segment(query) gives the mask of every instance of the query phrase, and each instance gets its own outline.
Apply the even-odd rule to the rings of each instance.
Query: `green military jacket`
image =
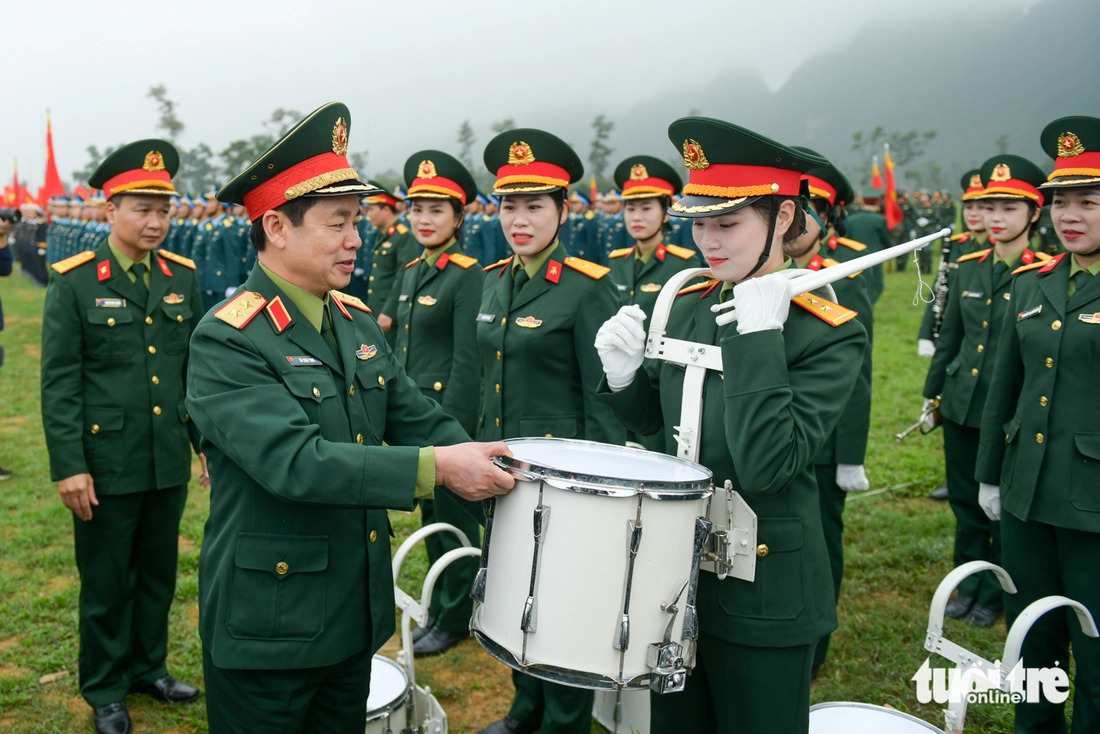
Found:
[[[512,257],[487,267],[481,303],[477,317],[477,336],[482,377],[478,440],[547,436],[584,439],[619,444],[625,442],[625,430],[595,393],[604,371],[594,345],[596,331],[619,307],[619,297],[605,267],[577,258],[565,257],[559,246],[513,300]]]
[[[637,304],[642,308],[648,319],[652,314],[658,296],[665,283],[674,275],[684,269],[701,267],[701,263],[694,250],[660,243],[644,264],[635,257],[636,246],[615,250],[608,254],[612,277],[617,287],[623,305]]]
[[[412,233],[404,223],[398,221],[384,230],[377,230],[372,254],[371,271],[368,279],[367,304],[375,313],[386,313],[385,308],[401,267],[419,254],[420,246]]]
[[[476,318],[481,298],[483,273],[475,259],[461,253],[452,245],[430,265],[421,256],[406,265],[394,290],[396,343],[394,349],[398,361],[424,394],[442,405],[444,412],[456,418],[469,434],[476,432],[479,381]]]
[[[735,323],[719,328],[710,307],[719,302],[718,282],[713,287],[695,286],[682,290],[671,312],[666,332],[669,337],[722,347],[723,375],[709,370],[704,383],[699,462],[712,471],[716,487],[729,479],[758,516],[758,556],[754,583],[700,572],[697,605],[701,631],[732,643],[761,647],[785,647],[812,643],[836,627],[835,599],[821,521],[813,462],[842,413],[858,376],[851,366],[860,362],[867,341],[863,327],[853,319],[833,327],[793,302],[784,329],[739,335]],[[685,369],[672,363],[647,361],[629,387],[612,394],[603,381],[599,392],[631,430],[644,435],[663,430],[666,453],[675,454],[674,426],[680,419]],[[844,310],[834,306],[829,312],[843,315]]]
[[[949,274],[958,267],[957,262],[959,258],[984,248],[988,238],[987,234],[976,238],[970,231],[950,237],[950,245],[947,255],[947,266]],[[918,339],[934,340],[935,314],[934,310],[935,300],[933,299],[927,306],[918,331]],[[944,304],[944,317],[946,316],[946,299]],[[950,288],[945,298],[950,299]]]
[[[976,477],[980,482],[1000,485],[1003,510],[1024,521],[1031,520],[1089,532],[1100,532],[1100,429],[1097,418],[1096,361],[1100,351],[1100,279],[1094,276],[1066,302],[1071,255],[1056,256],[1041,267],[1036,263],[1013,278],[1008,314],[1004,320],[988,399],[982,418]]]
[[[880,214],[869,211],[860,211],[848,216],[845,221],[845,232],[846,238],[865,245],[866,249],[858,252],[847,246],[843,246],[844,237],[837,240],[842,246],[837,246],[831,238],[827,246],[834,252],[831,256],[841,262],[845,262],[861,255],[871,254],[888,248],[894,245],[884,217]],[[876,303],[884,288],[884,280],[882,264],[865,269],[872,303]]]
[[[957,269],[950,273],[948,283],[949,297],[936,352],[931,362],[923,393],[925,398],[941,397],[940,412],[943,417],[955,423],[979,429],[996,359],[1001,323],[1012,309],[1009,300],[1013,276],[1008,268],[994,280],[994,250],[989,248],[959,258]],[[1025,248],[1019,262],[1026,265],[1035,261],[1035,253]]]
[[[395,620],[387,509],[412,510],[421,447],[464,442],[469,436],[407,377],[377,326],[358,299],[330,293],[333,332],[340,351],[336,356],[317,330],[260,267],[256,267],[241,290],[200,322],[194,333],[187,399],[193,418],[201,430],[211,476],[210,507],[200,559],[200,635],[216,666],[247,669],[303,669],[334,664],[361,650],[376,651],[392,635]]]
[[[190,477],[191,449],[198,446],[198,435],[189,420],[183,397],[190,337],[202,313],[198,282],[192,262],[162,249],[152,253],[147,296],[143,297],[110,251],[106,238],[98,247],[54,264],[45,299],[42,331],[41,406],[52,479],[56,481],[82,473],[91,473],[98,495],[120,495],[185,485]]]

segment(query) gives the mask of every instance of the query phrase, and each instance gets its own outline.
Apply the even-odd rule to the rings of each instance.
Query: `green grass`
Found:
[[[911,266],[906,274],[887,274],[887,290],[877,307],[873,416],[867,469],[873,488],[885,491],[854,497],[845,512],[847,568],[839,609],[840,627],[833,637],[829,658],[812,690],[813,702],[848,700],[890,705],[940,726],[939,706],[918,706],[910,678],[928,655],[923,648],[929,601],[938,582],[949,571],[954,521],[947,504],[926,499],[928,492],[942,483],[941,435],[913,436],[900,446],[892,436],[916,419],[927,362],[916,356],[915,337],[922,310],[911,305],[916,279]],[[79,586],[72,554],[72,518],[60,502],[49,474],[39,412],[39,339],[43,292],[17,273],[0,281],[7,328],[0,335],[8,360],[0,372],[0,465],[13,469],[16,476],[0,485],[0,728],[14,732],[85,732],[91,730],[91,713],[79,696],[76,675],[77,641],[76,606]],[[198,552],[208,505],[206,492],[193,483],[182,526],[179,581],[172,613],[169,664],[174,675],[194,683],[202,682],[201,651],[196,630]],[[471,641],[441,659],[465,674],[444,676],[427,664],[418,666],[418,682],[430,684],[446,705],[454,731],[466,730],[466,709],[489,694],[502,712],[512,696],[509,684],[487,683],[479,668],[480,653]],[[204,703],[180,707],[160,705],[143,696],[132,696],[128,702],[139,732],[206,732]],[[997,658],[1006,633],[1002,624],[983,631],[950,620],[948,637],[990,659]],[[1009,706],[972,706],[966,732],[1003,732],[1011,729],[1012,712]],[[418,588],[426,568],[422,553],[411,555],[401,582],[405,589]],[[419,516],[393,512],[397,543],[419,526]],[[68,671],[53,682],[41,683],[40,677]]]

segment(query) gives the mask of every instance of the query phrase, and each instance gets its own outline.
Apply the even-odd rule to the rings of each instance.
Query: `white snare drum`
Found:
[[[381,655],[373,655],[368,702],[365,734],[397,734],[408,727],[408,705],[410,688],[407,677],[402,667],[394,661]]]
[[[700,559],[709,524],[705,519],[706,500],[711,494],[711,472],[694,462],[646,451],[586,441],[546,438],[506,440],[515,457],[493,459],[519,478],[512,492],[489,503],[481,564],[474,586],[473,634],[489,653],[511,667],[543,679],[591,689],[650,688],[662,692],[682,689],[686,669],[693,667],[697,626],[694,603]]]
[[[893,734],[924,734],[943,731],[920,719],[896,710],[880,706],[862,703],[848,702],[828,702],[811,706],[809,717],[809,734],[882,734],[886,732]]]
[[[650,734],[650,690],[617,690],[615,691],[596,691],[594,695],[593,718],[612,734]]]

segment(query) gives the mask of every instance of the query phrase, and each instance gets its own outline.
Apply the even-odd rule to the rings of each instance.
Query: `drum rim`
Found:
[[[810,706],[810,712],[820,709],[837,708],[858,708],[885,711],[916,723],[922,724],[927,727],[932,731],[942,731],[930,723],[901,710],[864,702],[840,701],[832,701],[830,702],[823,702]]]
[[[713,473],[703,465],[681,458],[635,448],[586,440],[548,437],[519,437],[505,440],[505,444],[534,443],[574,444],[588,447],[597,446],[618,452],[651,454],[666,460],[700,471],[705,477],[695,480],[675,481],[638,481],[571,472],[534,463],[513,457],[499,456],[493,458],[494,463],[506,470],[513,470],[529,481],[540,480],[558,489],[580,493],[614,497],[631,497],[642,494],[657,500],[696,500],[708,498],[713,493]],[[524,477],[524,472],[538,475],[533,477]]]
[[[404,667],[390,658],[376,653],[372,658],[372,666],[375,660],[382,660],[400,673],[405,683],[405,687],[399,695],[378,708],[374,709],[367,709],[367,715],[366,722],[371,722],[390,715],[404,707],[408,702],[413,686],[409,679]]]

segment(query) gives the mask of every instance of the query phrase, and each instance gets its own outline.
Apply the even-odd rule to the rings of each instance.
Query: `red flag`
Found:
[[[598,189],[597,182],[595,177],[591,177],[590,182],[590,190],[589,194],[590,206],[594,206],[598,198]]]
[[[883,189],[883,182],[877,161],[877,156],[873,157],[872,172],[871,187],[877,189]]]
[[[47,156],[45,176],[45,182],[38,192],[38,205],[44,208],[49,198],[64,194],[65,189],[58,172],[54,152],[52,133],[52,124],[49,117],[47,117]]]
[[[20,190],[21,190],[19,180],[17,161],[13,159],[13,186],[10,193],[10,201],[13,202],[19,198]],[[5,190],[5,202],[9,202],[7,188]],[[11,204],[18,207],[19,203],[18,203]]]
[[[900,224],[904,217],[897,200],[897,194],[893,163],[887,145],[884,157],[886,195],[884,212],[887,223],[888,229],[892,230]]]

